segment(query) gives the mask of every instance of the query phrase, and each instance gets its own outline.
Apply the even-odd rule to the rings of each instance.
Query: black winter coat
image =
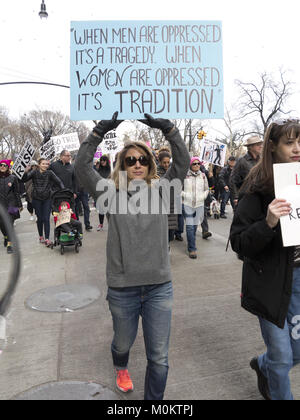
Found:
[[[228,165],[227,164],[221,171],[219,175],[219,183],[221,191],[223,190],[225,186],[228,186],[229,188],[230,182],[230,178],[232,171],[231,167]]]
[[[79,190],[76,184],[76,181],[74,169],[74,165],[69,163],[63,164],[62,160],[58,160],[50,164],[49,169],[53,171],[56,176],[60,179],[64,186],[64,188],[68,189],[75,193]],[[57,190],[57,188],[54,189]]]
[[[31,178],[33,183],[32,198],[43,201],[49,199],[51,196],[51,192],[55,186],[57,190],[65,188],[64,185],[58,177],[49,169],[42,173],[37,169],[24,174],[23,179],[22,177],[23,182],[28,182]]]
[[[255,160],[252,155],[248,152],[248,153],[239,159],[238,160],[235,165],[231,173],[230,179],[230,183],[229,187],[234,199],[238,199],[239,191],[245,179],[252,168],[253,167],[257,164],[258,160]]]
[[[273,230],[267,225],[266,218],[268,206],[274,197],[256,193],[241,196],[231,226],[230,237],[232,249],[243,259],[242,288],[241,302],[243,308],[252,313],[261,316],[279,327],[283,329],[287,315],[292,291],[294,247],[283,247],[280,223]]]
[[[16,176],[12,174],[7,174],[9,175],[4,175],[0,176],[0,201],[3,206],[7,209],[9,206],[13,207],[22,208],[22,203],[21,198],[19,192],[19,187],[18,180]],[[19,215],[16,215],[15,218],[19,218]]]

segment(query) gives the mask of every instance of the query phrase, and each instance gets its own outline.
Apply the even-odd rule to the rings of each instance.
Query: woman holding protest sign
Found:
[[[158,212],[134,212],[136,203],[158,190],[158,200],[165,194],[167,181],[177,180],[180,185],[180,195],[182,184],[189,166],[189,154],[177,128],[167,119],[153,119],[148,113],[142,122],[151,127],[161,129],[172,148],[173,163],[165,176],[162,185],[156,173],[156,166],[152,152],[143,142],[134,142],[127,144],[119,154],[117,163],[111,178],[113,196],[106,195],[100,185],[102,181],[99,174],[92,167],[93,159],[96,149],[106,133],[119,125],[116,112],[111,120],[101,120],[86,140],[82,143],[77,156],[75,166],[81,169],[77,172],[80,180],[97,202],[97,208],[107,202],[127,204],[119,211],[108,203],[108,213],[107,266],[108,301],[113,320],[114,336],[111,348],[114,366],[117,372],[117,387],[124,392],[133,391],[133,385],[128,372],[129,353],[137,335],[139,316],[141,316],[147,357],[148,361],[145,380],[144,399],[163,400],[168,372],[168,353],[173,295],[168,247],[168,222],[167,211],[163,214]],[[139,186],[139,192],[133,189],[132,183]]]
[[[13,224],[15,220],[20,218],[20,213],[23,209],[21,198],[19,192],[19,187],[18,180],[16,176],[10,173],[11,160],[0,160],[0,201],[2,205],[6,208],[11,222]],[[4,245],[7,249],[7,253],[12,253],[13,251],[11,242],[8,236],[4,225],[0,218],[0,228],[2,233],[4,237]]]
[[[232,248],[243,259],[242,296],[242,305],[245,309],[259,317],[261,332],[267,348],[266,353],[251,360],[250,365],[257,373],[259,391],[265,399],[276,400],[293,400],[289,378],[289,370],[300,361],[300,337],[299,330],[300,300],[300,247],[283,247],[281,231],[279,222],[281,217],[289,215],[291,211],[290,203],[281,197],[275,197],[274,188],[273,163],[285,163],[300,162],[300,120],[277,120],[270,124],[265,134],[262,159],[250,172],[244,183],[240,192],[239,201],[232,224],[230,236]]]
[[[61,189],[65,188],[60,179],[55,175],[53,171],[49,170],[49,161],[41,157],[38,161],[38,168],[35,170],[30,170],[30,166],[27,167],[24,175],[21,181],[26,182],[32,179],[33,186],[32,193],[32,205],[35,211],[37,218],[37,227],[39,235],[39,239],[40,243],[44,243],[47,247],[51,245],[49,238],[50,236],[50,225],[51,203],[51,189],[54,185]]]

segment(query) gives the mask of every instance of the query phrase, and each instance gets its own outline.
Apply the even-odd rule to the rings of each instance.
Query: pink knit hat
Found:
[[[196,157],[192,157],[190,163],[190,167],[194,161],[198,160],[201,165],[201,159],[199,157],[195,156]]]
[[[9,168],[11,164],[11,160],[0,160],[0,164],[3,163],[7,165]]]

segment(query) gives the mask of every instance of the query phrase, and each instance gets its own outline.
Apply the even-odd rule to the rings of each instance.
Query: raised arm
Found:
[[[81,185],[83,186],[85,191],[89,192],[93,197],[96,201],[100,193],[96,188],[97,184],[101,177],[99,173],[93,169],[93,158],[96,152],[98,146],[102,141],[106,133],[111,130],[115,128],[123,121],[117,120],[118,112],[115,112],[111,120],[103,120],[98,123],[85,141],[81,145],[75,161],[75,171],[76,177]]]
[[[168,141],[170,143],[172,156],[172,164],[166,173],[164,177],[169,180],[178,179],[183,183],[189,168],[190,161],[190,157],[186,146],[181,136],[179,131],[170,120],[161,118],[155,119],[151,116],[149,114],[145,114],[146,119],[140,121],[149,126],[153,128],[156,128],[161,130]]]

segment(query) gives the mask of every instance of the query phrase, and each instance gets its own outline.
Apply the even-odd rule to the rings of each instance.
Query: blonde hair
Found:
[[[119,189],[119,175],[121,171],[126,171],[125,162],[125,158],[127,153],[129,149],[134,149],[140,152],[149,159],[149,167],[148,174],[145,180],[147,184],[151,184],[151,179],[158,179],[156,163],[155,162],[154,157],[149,147],[144,143],[140,141],[135,142],[131,142],[126,145],[118,154],[116,165],[111,177],[115,184],[117,189]]]

